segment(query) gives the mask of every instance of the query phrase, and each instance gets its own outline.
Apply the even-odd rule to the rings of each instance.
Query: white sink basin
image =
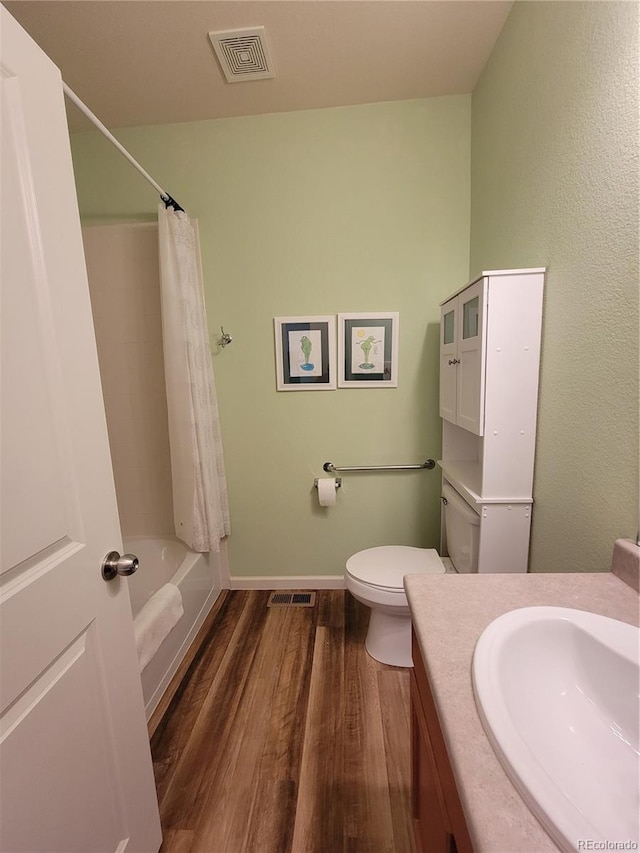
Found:
[[[579,846],[579,842],[639,842],[640,774],[639,630],[633,626],[588,612],[556,607],[531,607],[508,612],[491,623],[478,639],[472,665],[473,684],[479,715],[496,754],[524,800],[562,850],[599,849],[639,849],[635,847]]]

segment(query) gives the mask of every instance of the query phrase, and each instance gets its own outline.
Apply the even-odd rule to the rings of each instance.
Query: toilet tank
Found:
[[[445,525],[448,554],[457,572],[462,573],[478,572],[480,517],[449,483],[443,481],[442,494],[446,501],[443,507],[444,511]]]

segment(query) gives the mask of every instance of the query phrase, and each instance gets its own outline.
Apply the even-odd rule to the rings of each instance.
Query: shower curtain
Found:
[[[197,224],[182,211],[167,210],[161,204],[158,211],[160,276],[163,340],[175,527],[176,535],[197,552],[219,551],[221,539],[230,533],[229,511],[220,427],[204,300],[199,238]]]

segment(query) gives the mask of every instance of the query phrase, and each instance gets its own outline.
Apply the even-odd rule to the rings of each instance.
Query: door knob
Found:
[[[127,576],[136,572],[139,567],[139,561],[136,555],[130,554],[125,554],[121,556],[118,551],[112,551],[108,553],[103,561],[101,568],[102,577],[106,581],[112,580],[116,575]]]

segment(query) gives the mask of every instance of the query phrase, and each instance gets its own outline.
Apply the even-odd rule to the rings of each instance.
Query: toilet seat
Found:
[[[403,579],[406,574],[445,574],[445,567],[435,549],[426,549],[409,546],[379,546],[358,552],[350,557],[346,563],[346,572],[357,580],[378,589],[390,592],[404,592]]]

